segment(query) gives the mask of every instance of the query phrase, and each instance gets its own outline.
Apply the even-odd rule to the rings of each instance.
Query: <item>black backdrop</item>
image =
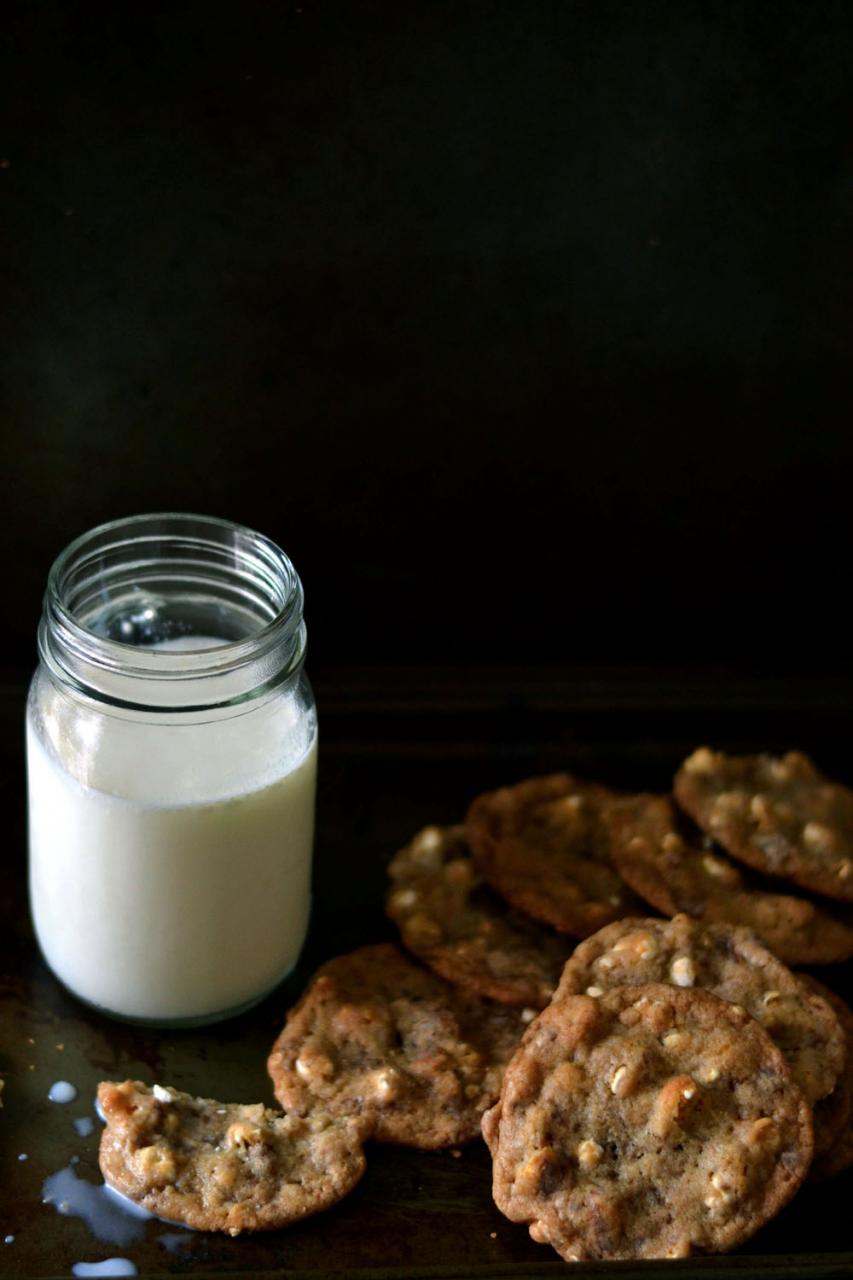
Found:
[[[261,527],[290,551],[306,583],[313,660],[604,659],[842,661],[852,645],[841,613],[851,586],[851,439],[848,392],[852,6],[843,2],[524,2],[334,3],[330,0],[161,3],[2,5],[0,172],[5,554],[3,652],[9,663],[28,665],[45,571],[63,543],[93,523],[137,510],[180,509],[217,513]]]

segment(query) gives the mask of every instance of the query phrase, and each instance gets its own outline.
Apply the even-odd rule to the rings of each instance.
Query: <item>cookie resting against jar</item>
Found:
[[[128,518],[98,527],[75,540],[50,570],[39,634],[40,664],[32,681],[27,708],[27,736],[31,907],[37,938],[50,969],[74,995],[100,1011],[132,1022],[177,1026],[213,1022],[248,1008],[275,987],[297,962],[309,918],[318,726],[313,695],[303,668],[306,638],[301,583],[288,557],[272,542],[247,528],[207,517],[168,513]]]

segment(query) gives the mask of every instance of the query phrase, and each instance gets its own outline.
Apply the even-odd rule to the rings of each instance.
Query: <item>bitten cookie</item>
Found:
[[[481,1114],[498,1096],[504,1068],[525,1029],[522,1012],[516,1007],[489,1003],[454,988],[412,962],[391,944],[364,947],[323,965],[290,1015],[269,1056],[268,1067],[277,1099],[290,1111],[307,1116],[315,1109],[354,1118],[365,1138],[431,1150],[463,1143],[479,1135]]]
[[[671,916],[682,911],[707,923],[718,921],[751,927],[778,957],[790,964],[824,964],[841,962],[853,956],[853,927],[804,898],[748,886],[739,868],[724,855],[691,845],[680,830],[670,797],[646,794],[627,798],[615,804],[607,814],[613,863],[626,883],[655,909]]]
[[[579,782],[566,773],[531,779],[478,797],[467,812],[466,831],[475,864],[486,881],[517,909],[566,933],[583,938],[609,922],[636,911],[636,901],[610,862],[607,833],[601,817],[616,795],[599,784]]]
[[[356,1122],[315,1112],[310,1118],[282,1115],[258,1105],[243,1106],[195,1098],[173,1089],[127,1081],[100,1083],[97,1097],[106,1122],[100,1145],[100,1167],[106,1183],[152,1213],[199,1230],[226,1232],[230,1234],[280,1228],[334,1205],[356,1185],[366,1166]]]
[[[614,989],[597,999],[578,995],[555,1001],[532,1023],[508,1068],[499,1103],[484,1116],[483,1131],[493,1157],[493,1195],[500,1210],[513,1221],[528,1223],[533,1240],[551,1244],[566,1260],[666,1258],[727,1250],[743,1242],[789,1201],[808,1170],[812,1148],[812,1114],[782,1055],[760,1026],[744,1012],[705,991],[651,985]]]
[[[462,826],[446,828],[428,826],[394,857],[388,869],[393,884],[386,897],[386,912],[399,928],[404,946],[448,981],[492,1000],[541,1008],[549,1001],[572,946],[565,939],[516,911],[486,886],[473,865]]]
[[[682,914],[669,921],[628,919],[611,924],[580,944],[564,969],[556,997],[585,993],[594,997],[613,988],[662,981],[683,988],[702,988],[735,1005],[741,1006],[762,1025],[787,1059],[794,1079],[811,1104],[833,1092],[844,1065],[846,1049],[843,1029],[828,1002],[812,992],[761,944],[748,929],[722,924],[704,925]]]
[[[783,877],[807,889],[846,902],[853,902],[853,791],[822,776],[807,756],[793,751],[778,759],[770,756],[731,756],[702,746],[683,763],[674,780],[674,793],[679,805],[734,857],[767,874]]]

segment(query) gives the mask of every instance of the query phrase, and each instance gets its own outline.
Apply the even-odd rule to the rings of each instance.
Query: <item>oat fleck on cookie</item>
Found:
[[[690,1104],[697,1098],[698,1088],[692,1077],[688,1075],[675,1075],[665,1082],[653,1103],[649,1124],[650,1131],[656,1136],[662,1139],[668,1138],[675,1127],[681,1127],[686,1123],[690,1110]],[[688,1037],[682,1035],[683,1041]]]
[[[693,964],[689,956],[678,956],[672,962],[670,969],[670,975],[673,983],[681,987],[690,987],[694,985],[695,979],[695,972]]]
[[[628,1074],[626,1065],[620,1065],[614,1073],[610,1081],[610,1092],[616,1095],[620,1095],[624,1090],[624,1083]]]
[[[110,1186],[156,1215],[197,1229],[238,1235],[243,1231],[276,1230],[331,1206],[349,1192],[362,1175],[365,1165],[358,1126],[352,1121],[315,1113],[308,1119],[276,1113],[259,1105],[225,1105],[159,1086],[150,1089],[137,1081],[105,1082],[98,1086],[98,1103],[107,1122],[101,1140],[99,1157],[102,1174]]]
[[[557,996],[528,1032],[508,1068],[499,1102],[483,1117],[483,1132],[493,1157],[493,1194],[499,1209],[512,1221],[527,1223],[533,1240],[551,1244],[566,1260],[662,1258],[728,1250],[747,1239],[787,1203],[807,1174],[812,1147],[810,1110],[778,1049],[755,1021],[738,1015],[723,1001],[703,990],[652,985],[612,989],[595,1002],[584,996]],[[641,1063],[629,1093],[613,1092],[612,1082],[630,1063]],[[709,1059],[724,1063],[717,1081],[707,1089],[698,1084]],[[667,1049],[660,1043],[664,1026],[680,1035]]]
[[[775,1141],[777,1136],[777,1127],[775,1121],[770,1117],[764,1116],[752,1122],[746,1140],[748,1146],[763,1146]]]
[[[586,1169],[595,1167],[600,1162],[604,1149],[599,1143],[591,1139],[585,1139],[577,1146],[577,1156],[578,1162],[581,1167]]]
[[[374,1073],[373,1086],[375,1095],[381,1103],[392,1102],[399,1096],[402,1082],[399,1072],[392,1068],[383,1068]]]
[[[721,881],[729,881],[732,887],[737,887],[740,878],[732,868],[720,858],[710,854],[704,854],[701,859],[702,866],[708,874]],[[685,846],[682,841],[678,852],[684,852]],[[664,848],[666,847],[665,842],[667,837],[664,837]]]

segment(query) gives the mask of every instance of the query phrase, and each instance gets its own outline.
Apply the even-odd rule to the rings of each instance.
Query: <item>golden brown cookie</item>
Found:
[[[722,854],[692,844],[679,827],[679,820],[668,796],[645,794],[625,798],[612,806],[607,816],[613,862],[627,885],[656,909],[670,916],[682,911],[707,923],[719,921],[746,926],[758,933],[774,953],[789,964],[824,964],[840,962],[853,956],[853,926],[803,897],[772,892],[747,884],[739,868]]]
[[[628,919],[611,924],[577,946],[563,973],[555,999],[583,993],[596,997],[613,988],[655,982],[708,990],[722,999],[742,1007],[763,1026],[789,1062],[793,1078],[811,1104],[833,1092],[844,1065],[846,1048],[843,1030],[832,1008],[771,954],[749,929],[722,924],[704,925],[683,914],[669,921],[654,919]]]
[[[316,1112],[307,1118],[278,1114],[259,1105],[243,1106],[195,1098],[170,1088],[153,1087],[129,1080],[122,1083],[103,1082],[98,1086],[98,1099],[106,1124],[100,1143],[100,1167],[107,1184],[156,1215],[200,1230],[230,1233],[278,1229],[334,1205],[355,1186],[366,1167],[357,1123]]]
[[[566,939],[514,910],[482,881],[472,862],[462,826],[448,827],[428,826],[394,857],[388,869],[393,884],[386,897],[386,912],[397,925],[406,948],[449,982],[496,1001],[541,1008],[549,1001],[571,947]]]
[[[574,936],[585,937],[612,920],[636,911],[637,902],[610,862],[608,841],[603,814],[616,795],[601,785],[577,781],[566,773],[531,779],[478,797],[467,812],[466,831],[474,861],[483,878],[512,905],[530,916]]]
[[[826,1000],[834,1010],[844,1030],[846,1043],[845,1064],[835,1090],[814,1107],[816,1157],[811,1172],[812,1179],[819,1180],[834,1176],[853,1166],[853,1012],[842,998],[812,976],[803,974],[802,979],[812,991]]]
[[[459,1145],[479,1135],[481,1113],[497,1098],[505,1065],[517,1045],[526,1022],[518,1007],[490,1003],[453,987],[411,961],[392,944],[365,947],[331,961],[320,969],[290,1015],[269,1056],[268,1068],[278,1100],[288,1110],[307,1116],[315,1109],[354,1118],[367,1139],[428,1149]]]
[[[784,878],[810,890],[841,901],[853,902],[853,790],[825,778],[805,755],[793,751],[778,759],[768,755],[732,756],[702,746],[681,765],[673,782],[677,803],[734,857],[764,873]]]
[[[566,1260],[665,1258],[728,1250],[746,1240],[786,1204],[806,1176],[812,1152],[812,1115],[783,1057],[762,1028],[742,1010],[704,991],[655,984],[613,989],[597,999],[582,995],[557,999],[532,1023],[506,1072],[499,1103],[484,1116],[483,1131],[493,1157],[493,1195],[500,1210],[513,1221],[528,1223],[533,1240],[551,1244]]]

